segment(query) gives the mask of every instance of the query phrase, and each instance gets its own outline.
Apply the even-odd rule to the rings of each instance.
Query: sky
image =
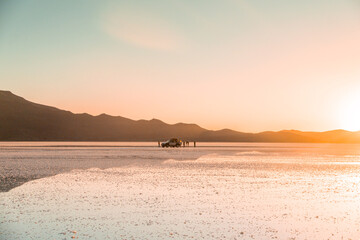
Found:
[[[360,79],[360,0],[305,0],[299,1],[269,0],[121,0],[115,1],[75,0],[0,0],[0,89],[10,91],[31,101],[80,113],[86,112],[95,115],[103,113],[135,119],[160,119],[171,124],[179,122],[196,123],[203,127],[216,130],[226,128],[247,132],[274,131],[285,129],[295,129],[307,131],[323,131],[342,128],[350,131],[360,130]]]

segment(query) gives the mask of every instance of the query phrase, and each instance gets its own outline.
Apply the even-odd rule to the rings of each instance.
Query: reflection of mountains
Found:
[[[30,181],[63,173],[78,169],[85,169],[98,168],[102,169],[128,167],[130,166],[149,167],[162,167],[164,161],[171,159],[178,161],[186,160],[193,161],[205,155],[214,153],[214,150],[204,149],[196,149],[192,148],[182,149],[167,149],[134,147],[133,148],[105,147],[97,147],[93,148],[81,147],[48,147],[44,148],[32,147],[20,147],[21,151],[17,148],[8,147],[3,149],[5,154],[0,155],[0,163],[2,163],[2,168],[0,168],[0,192],[6,192],[27,182]]]
[[[248,133],[239,132],[227,129],[216,131],[207,130],[195,124],[188,124],[180,123],[172,125],[168,124],[156,119],[150,120],[140,120],[136,121],[122,117],[116,117],[103,114],[98,116],[94,116],[87,114],[74,114],[70,112],[51,107],[30,102],[7,91],[0,91],[0,140],[25,140],[42,141],[46,140],[63,141],[153,141],[164,140],[173,137],[177,137],[191,141],[238,142],[305,142],[348,143],[360,143],[360,136],[359,132],[350,132],[342,130],[338,130],[325,132],[303,132],[294,130],[274,132]]]
[[[97,169],[128,168],[134,167],[144,168],[148,171],[160,168],[166,169],[171,168],[187,168],[199,171],[211,168],[214,174],[221,174],[223,168],[236,169],[236,172],[244,171],[260,172],[276,170],[307,172],[335,171],[340,171],[339,173],[359,171],[360,166],[355,162],[351,162],[352,158],[346,158],[350,153],[357,154],[358,150],[356,145],[347,145],[347,149],[340,145],[322,145],[308,146],[311,144],[280,144],[271,147],[267,144],[254,143],[250,146],[216,148],[211,147],[163,149],[155,147],[77,147],[73,146],[61,147],[3,147],[0,156],[0,192],[6,192],[27,182],[34,180],[72,171]],[[120,169],[117,174],[122,174]]]

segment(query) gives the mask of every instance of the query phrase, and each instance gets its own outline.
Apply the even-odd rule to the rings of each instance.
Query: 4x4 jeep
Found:
[[[171,138],[171,139],[165,142],[161,143],[161,146],[164,147],[181,147],[182,143],[182,141],[176,138]]]

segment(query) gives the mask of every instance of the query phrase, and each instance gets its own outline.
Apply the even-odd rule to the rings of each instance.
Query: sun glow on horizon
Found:
[[[346,97],[342,103],[340,107],[340,113],[339,117],[340,121],[340,125],[342,129],[350,131],[359,131],[360,129],[360,95],[356,94],[351,94]]]
[[[150,1],[81,1],[65,0],[61,1],[31,0],[27,1],[0,1],[0,70],[1,88],[31,101],[78,113],[86,112],[92,115],[108,114],[137,120],[155,118],[171,124],[180,122],[195,123],[204,128],[214,130],[227,128],[242,132],[280,131],[284,129],[295,129],[303,131],[327,131],[337,129],[360,130],[360,67],[360,5],[354,0],[279,1],[275,4],[267,0],[252,1],[248,0]]]

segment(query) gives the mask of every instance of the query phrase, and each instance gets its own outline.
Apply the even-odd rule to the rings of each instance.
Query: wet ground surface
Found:
[[[194,160],[204,154],[211,152],[206,150],[190,151],[195,149],[186,149],[187,151],[181,151],[184,149],[174,149],[166,150],[155,148],[123,147],[119,148],[115,147],[98,147],[94,148],[84,147],[48,147],[44,148],[38,147],[34,148],[28,147],[18,147],[14,148],[4,147],[0,149],[0,192],[8,191],[29,181],[41,178],[52,176],[61,173],[68,172],[74,169],[79,169],[98,168],[103,169],[115,167],[121,167],[129,165],[149,165],[158,164],[170,158],[179,160],[186,159],[192,159]]]
[[[74,147],[68,146],[64,147],[2,147],[0,153],[1,190],[6,192],[0,193],[0,239],[187,239],[357,239],[360,234],[360,158],[358,145],[268,145],[257,144],[235,147],[207,147],[176,149],[161,149],[154,147]]]

